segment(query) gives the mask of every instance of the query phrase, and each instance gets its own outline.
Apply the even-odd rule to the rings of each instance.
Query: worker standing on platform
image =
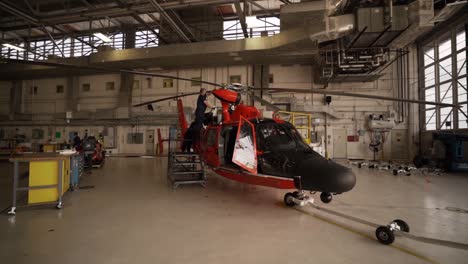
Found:
[[[192,145],[194,138],[194,130],[195,122],[192,122],[190,126],[187,130],[184,136],[184,140],[182,146],[182,151],[185,152],[191,152]]]
[[[213,104],[212,106],[208,101],[207,98],[209,94],[207,92],[205,88],[201,88],[200,93],[197,100],[197,106],[195,112],[195,119],[193,129],[193,144],[194,148],[198,147],[198,143],[200,135],[200,132],[203,127],[203,123],[204,121],[206,108],[213,108]]]

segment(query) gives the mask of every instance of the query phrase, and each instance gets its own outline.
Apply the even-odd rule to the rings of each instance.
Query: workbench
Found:
[[[70,157],[76,153],[61,154],[56,152],[50,153],[34,153],[17,155],[10,158],[9,161],[14,163],[13,184],[13,194],[12,207],[8,214],[15,214],[17,206],[17,192],[22,191],[28,191],[28,205],[51,203],[56,203],[56,206],[59,210],[62,206],[62,198],[64,193],[68,190],[70,183]],[[29,163],[29,182],[28,187],[19,187],[19,163],[23,163]]]

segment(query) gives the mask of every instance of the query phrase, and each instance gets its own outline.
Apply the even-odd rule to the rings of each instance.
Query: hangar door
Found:
[[[409,145],[407,130],[403,129],[393,129],[391,133],[391,147],[392,159],[408,159],[408,143]]]
[[[333,148],[333,158],[346,158],[347,156],[347,134],[345,129],[337,129],[333,130],[333,142],[332,140]]]
[[[155,148],[154,134],[154,130],[146,130],[146,141],[145,139],[146,145],[146,155],[155,155],[155,151],[154,146]]]

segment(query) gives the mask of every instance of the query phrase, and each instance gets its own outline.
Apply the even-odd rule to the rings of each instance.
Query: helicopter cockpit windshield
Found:
[[[259,138],[258,142],[261,149],[265,151],[279,151],[302,150],[306,150],[310,149],[304,142],[301,137],[295,129],[291,126],[284,124],[271,123],[269,124],[265,124],[259,125],[257,129],[257,133]]]

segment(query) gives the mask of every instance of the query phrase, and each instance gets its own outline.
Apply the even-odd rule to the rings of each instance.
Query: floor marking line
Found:
[[[301,212],[318,219],[327,223],[333,225],[350,232],[367,238],[371,240],[375,241],[377,240],[373,237],[365,233],[356,230],[341,224],[322,216],[316,215],[312,213],[298,209],[297,207],[294,207],[294,209],[300,212]],[[392,244],[393,245],[387,245],[395,249],[415,257],[433,264],[440,264],[440,263],[430,258],[412,251]]]

